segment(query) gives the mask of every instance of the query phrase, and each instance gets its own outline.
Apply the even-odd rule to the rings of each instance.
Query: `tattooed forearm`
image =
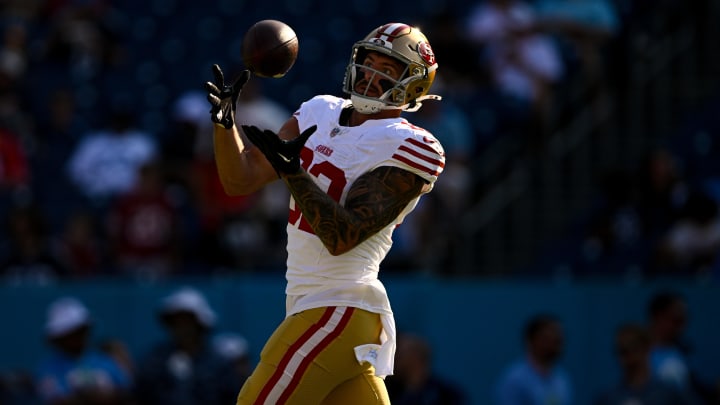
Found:
[[[381,167],[360,177],[350,188],[344,207],[335,201],[316,185],[306,173],[285,176],[284,179],[303,215],[315,233],[332,254],[341,254],[350,250],[389,224],[396,218],[412,199],[420,194],[425,183],[419,176],[395,167]]]

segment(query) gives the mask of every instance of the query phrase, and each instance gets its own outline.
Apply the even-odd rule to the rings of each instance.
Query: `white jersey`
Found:
[[[424,129],[414,126],[403,118],[369,120],[358,126],[348,127],[339,124],[341,110],[350,104],[349,100],[327,95],[314,97],[301,105],[294,115],[298,121],[301,132],[312,125],[317,125],[317,129],[307,141],[301,154],[302,164],[316,184],[342,205],[351,186],[361,175],[383,166],[395,166],[416,174],[433,185],[444,167],[444,151],[437,139]],[[383,284],[378,280],[379,266],[391,248],[393,231],[416,205],[419,197],[410,203],[396,219],[383,229],[346,253],[336,256],[331,255],[303,218],[299,208],[291,197],[288,231],[287,288],[287,315],[313,308],[329,306],[350,306],[385,315],[383,319],[384,331],[392,344],[390,355],[394,353],[394,325],[390,304]],[[376,365],[378,375],[382,375],[381,365]],[[393,363],[390,357],[390,372]]]

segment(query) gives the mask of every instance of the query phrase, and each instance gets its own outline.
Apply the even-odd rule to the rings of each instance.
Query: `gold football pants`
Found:
[[[381,329],[380,315],[351,307],[324,307],[304,311],[286,318],[275,331],[262,350],[260,361],[241,389],[237,401],[237,405],[277,405],[286,404],[309,405],[359,405],[390,404],[384,381],[375,375],[375,367],[365,362],[360,365],[355,356],[354,347],[365,344],[379,344]]]

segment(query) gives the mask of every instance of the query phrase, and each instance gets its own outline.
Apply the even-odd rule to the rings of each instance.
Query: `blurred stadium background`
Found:
[[[720,330],[715,319],[720,303],[717,284],[720,273],[720,164],[720,3],[713,0],[576,0],[562,24],[555,13],[565,1],[530,0],[540,32],[550,40],[562,66],[561,73],[545,84],[548,96],[538,101],[506,96],[494,81],[492,45],[472,35],[471,20],[484,1],[345,1],[290,0],[277,2],[162,0],[11,0],[0,3],[3,39],[0,45],[0,267],[0,313],[5,324],[0,335],[0,374],[32,369],[45,348],[42,333],[46,305],[57,296],[72,294],[84,299],[97,319],[98,336],[119,336],[136,354],[161,333],[153,315],[159,299],[176,286],[190,283],[205,292],[220,316],[220,327],[246,335],[255,354],[283,313],[282,223],[268,211],[266,196],[230,201],[206,201],[208,186],[196,187],[203,131],[194,114],[206,106],[178,104],[178,100],[195,101],[215,62],[231,73],[241,70],[240,45],[244,30],[259,19],[273,18],[287,22],[300,36],[300,55],[293,69],[281,80],[258,80],[261,94],[289,111],[314,94],[339,94],[351,45],[381,23],[400,21],[420,26],[430,39],[440,64],[436,90],[452,108],[418,117],[448,145],[448,171],[402,231],[380,277],[387,282],[401,329],[418,332],[432,342],[436,371],[460,384],[475,404],[489,404],[492,386],[503,366],[521,353],[520,332],[525,318],[535,312],[554,312],[563,320],[568,335],[564,362],[576,383],[578,404],[587,404],[595,393],[618,378],[611,342],[615,326],[626,320],[644,321],[646,300],[655,291],[671,287],[687,295],[692,315],[688,332],[697,369],[710,379],[720,380]],[[84,137],[107,128],[120,112],[156,144],[161,190],[175,213],[173,236],[139,269],[131,269],[115,239],[116,203],[130,191],[99,195],[82,188],[67,168]],[[87,220],[82,238],[69,231],[81,220]],[[197,134],[181,130],[184,121],[193,121]],[[208,207],[226,211],[207,214]]]

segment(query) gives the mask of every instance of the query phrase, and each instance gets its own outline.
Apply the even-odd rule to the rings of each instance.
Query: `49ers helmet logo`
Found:
[[[429,43],[425,42],[419,42],[417,48],[417,52],[426,63],[431,66],[435,64],[436,62],[434,53]]]

